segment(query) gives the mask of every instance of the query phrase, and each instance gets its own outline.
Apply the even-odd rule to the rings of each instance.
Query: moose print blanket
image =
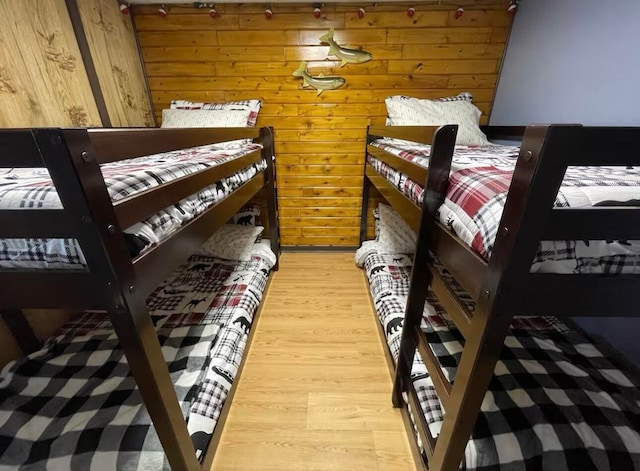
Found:
[[[226,150],[220,150],[214,145],[176,151],[105,164],[100,168],[113,203],[137,193],[185,176],[241,157],[262,148],[259,144],[250,144],[244,147]],[[202,213],[213,204],[223,199],[259,172],[266,168],[266,162],[262,160],[229,176],[132,226],[123,230],[131,256],[135,257],[151,246],[166,238],[185,223]],[[0,239],[0,268],[64,268],[81,269],[87,264],[78,243],[75,239]],[[62,207],[58,194],[46,169],[0,169],[0,209],[57,209]]]
[[[593,469],[614,471],[618,469],[640,470],[640,378],[624,364],[582,332],[572,329],[557,318],[536,316],[514,318],[477,421],[465,451],[465,460],[462,469],[481,471],[518,471],[526,469],[551,469],[556,470]],[[365,269],[375,307],[391,353],[397,361],[411,268],[409,257],[376,254],[375,243],[369,243],[359,261]],[[434,295],[429,293],[421,327],[447,378],[453,382],[465,340]],[[433,436],[438,436],[444,412],[426,368],[417,354],[413,361],[412,377],[422,410]],[[447,272],[439,267],[442,275],[471,311],[475,308],[471,299]]]
[[[38,352],[6,366],[0,377],[0,470],[7,469],[40,470],[169,470],[168,464],[107,315],[103,313],[87,313],[70,322]],[[198,457],[203,457],[241,362],[256,309],[261,301],[269,273],[275,258],[263,244],[256,244],[251,262],[236,262],[195,255],[158,288],[147,301]]]
[[[440,207],[438,217],[441,222],[484,258],[488,259],[491,254],[519,152],[519,147],[494,145],[483,147],[456,146],[453,159],[448,190],[444,204]],[[611,240],[607,241],[542,241],[532,264],[532,271],[563,273],[640,273],[640,241]],[[602,167],[569,167],[555,203],[556,207],[575,208],[595,206],[622,205],[640,206],[640,168]],[[415,182],[372,156],[368,156],[368,162],[392,184],[416,204],[421,205],[424,194],[423,182]],[[428,166],[429,146],[395,140],[378,140],[372,144],[398,156],[422,166]]]

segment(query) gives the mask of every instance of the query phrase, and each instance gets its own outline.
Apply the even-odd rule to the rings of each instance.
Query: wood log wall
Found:
[[[359,19],[357,9],[362,5],[330,4],[323,6],[321,18],[314,18],[311,5],[272,4],[273,18],[265,18],[263,5],[218,5],[219,18],[210,18],[207,10],[200,11],[192,7],[171,7],[166,18],[159,17],[155,7],[135,7],[134,16],[153,99],[158,114],[172,99],[207,100],[213,101],[260,98],[263,103],[257,124],[275,127],[282,241],[284,245],[357,245],[363,176],[364,138],[367,124],[384,124],[386,114],[384,98],[397,93],[431,99],[469,90],[487,119],[511,21],[507,0],[462,1],[455,3],[433,2],[423,5],[417,4],[414,17],[407,16],[407,6],[392,4],[365,5],[366,15]],[[340,67],[338,62],[326,59],[328,46],[320,43],[319,37],[331,27],[335,28],[335,38],[339,44],[362,47],[374,55],[369,63]],[[291,75],[302,60],[308,61],[311,74],[333,74],[343,76],[348,82],[341,89],[316,95],[314,90],[302,89],[301,81]],[[466,8],[464,14],[456,19],[455,10],[460,4]]]

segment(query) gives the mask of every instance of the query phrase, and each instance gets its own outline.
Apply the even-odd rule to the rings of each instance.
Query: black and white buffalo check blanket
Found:
[[[485,259],[490,258],[520,147],[494,145],[483,147],[456,146],[453,158],[449,185],[445,201],[439,210],[439,220]],[[611,240],[607,241],[542,241],[532,265],[532,271],[563,273],[640,273],[640,241]],[[569,208],[614,205],[640,205],[640,168],[604,167],[570,167],[565,177],[554,206]],[[391,183],[416,204],[421,204],[424,195],[423,182],[415,182],[371,156],[367,160]],[[372,144],[424,167],[428,166],[430,147],[404,141],[380,139]]]
[[[164,452],[130,371],[116,335],[111,333],[73,337],[65,336],[49,344],[46,348],[15,363],[4,373],[0,387],[0,469],[15,469],[36,470],[105,469],[160,470],[166,467]],[[196,398],[210,361],[210,355],[220,326],[213,324],[159,330],[158,335],[184,415],[188,417],[189,406]]]
[[[556,318],[536,316],[514,318],[502,352],[465,453],[462,469],[483,471],[566,470],[640,470],[640,378],[624,363],[588,336]],[[382,255],[375,253],[375,242],[368,245],[357,260],[365,269],[377,312],[391,352],[397,360],[409,282],[410,262],[406,256]],[[448,379],[454,382],[458,362],[465,341],[434,295],[430,292],[422,323],[422,328]],[[417,354],[413,365],[412,376],[422,409],[433,435],[438,435],[443,419],[443,410],[425,366]],[[475,307],[471,299],[447,272],[442,271],[445,278],[471,310]]]
[[[182,177],[241,157],[262,148],[259,144],[250,143],[241,147],[230,149],[219,149],[214,145],[204,146],[148,156],[100,165],[109,195],[114,202]],[[213,204],[226,197],[259,172],[266,168],[266,161],[260,161],[213,184],[169,207],[124,230],[131,255],[136,256],[149,247],[163,240],[184,224],[202,213]],[[86,263],[78,242],[73,239],[0,239],[0,268],[82,268]],[[62,207],[59,197],[46,168],[32,169],[5,168],[0,170],[0,209],[58,209]]]
[[[7,365],[0,376],[0,469],[43,470],[104,470],[153,471],[169,469],[167,461],[106,314],[89,312],[70,322],[38,352]],[[203,457],[241,362],[255,312],[262,298],[269,272],[276,258],[265,244],[255,244],[251,262],[237,262],[195,255],[160,286],[147,301],[198,457]]]

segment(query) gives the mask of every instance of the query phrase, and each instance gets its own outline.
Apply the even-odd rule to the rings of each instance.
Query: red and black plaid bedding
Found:
[[[109,195],[114,202],[182,177],[241,157],[262,147],[258,144],[252,143],[239,148],[221,150],[212,145],[153,155],[101,165],[101,169]],[[146,249],[166,238],[185,223],[199,215],[209,207],[227,196],[266,167],[266,162],[261,161],[231,175],[130,227],[123,230],[132,256],[137,256]],[[82,268],[86,263],[78,242],[73,239],[0,239],[0,267],[9,268]],[[46,169],[13,169],[0,169],[0,209],[54,209],[61,208],[60,200]]]
[[[107,315],[102,313],[87,313],[70,322],[39,351],[7,366],[0,377],[0,469],[15,469],[19,463],[26,470],[110,469],[149,470],[169,469],[163,450],[140,397]],[[194,255],[146,300],[174,381],[191,437],[199,457],[203,456],[241,362],[254,315],[262,298],[272,261],[270,256],[264,257],[264,248],[258,248],[250,262],[236,262]]]
[[[485,471],[538,469],[569,470],[640,470],[640,379],[605,349],[601,348],[588,336],[571,328],[557,318],[536,316],[515,318],[481,408],[480,414],[466,448],[463,469]],[[409,281],[410,264],[405,256],[381,255],[370,253],[363,262],[377,312],[393,356],[397,359]],[[422,323],[422,328],[448,379],[454,381],[456,370],[464,340],[434,295],[430,292]],[[422,409],[433,435],[437,437],[443,420],[443,410],[425,366],[416,354],[412,375]],[[470,298],[447,272],[442,274],[473,311],[474,306]]]
[[[484,258],[490,257],[519,151],[519,147],[507,146],[478,147],[456,146],[453,159],[447,196],[438,213],[439,220]],[[640,241],[611,240],[607,241],[542,241],[532,265],[532,271],[564,273],[640,273]],[[574,208],[620,204],[640,205],[640,169],[616,167],[570,167],[567,172],[555,203],[556,207],[570,207]],[[421,205],[424,194],[423,186],[369,155],[368,162],[415,204]],[[396,155],[424,166],[428,165],[430,146],[413,144],[395,140],[378,140],[372,144]]]

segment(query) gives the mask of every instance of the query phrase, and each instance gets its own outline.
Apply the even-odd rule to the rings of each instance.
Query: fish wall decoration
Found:
[[[372,54],[366,51],[359,49],[352,49],[340,46],[335,41],[333,37],[334,35],[334,30],[332,27],[330,31],[321,36],[318,40],[329,44],[328,56],[334,56],[341,60],[340,66],[342,67],[349,63],[356,64],[367,62],[372,59]]]
[[[344,78],[337,76],[325,76],[321,75],[313,77],[307,71],[307,62],[302,62],[297,69],[293,72],[292,76],[303,78],[303,87],[311,87],[317,89],[317,95],[319,95],[325,90],[332,90],[340,87],[346,83]]]

